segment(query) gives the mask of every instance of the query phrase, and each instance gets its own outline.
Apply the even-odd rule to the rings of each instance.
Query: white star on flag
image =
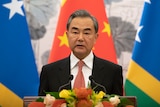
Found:
[[[11,3],[4,4],[3,6],[9,9],[10,9],[9,19],[10,19],[17,13],[23,16],[24,16],[23,10],[22,10],[21,6],[23,5],[23,1],[12,0]]]
[[[151,4],[151,1],[149,0],[146,0],[144,1],[148,3]]]
[[[139,35],[139,33],[143,27],[144,26],[139,26],[136,36],[135,40],[140,43],[141,41]]]

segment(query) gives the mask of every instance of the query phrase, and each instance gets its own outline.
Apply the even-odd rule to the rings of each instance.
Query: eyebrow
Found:
[[[83,30],[87,30],[91,31],[91,28],[86,28]]]
[[[76,30],[79,28],[75,27],[70,28]]]
[[[70,29],[77,30],[79,29],[77,27],[73,27]],[[87,31],[85,30],[90,31],[91,31],[91,28],[86,28],[83,30]]]

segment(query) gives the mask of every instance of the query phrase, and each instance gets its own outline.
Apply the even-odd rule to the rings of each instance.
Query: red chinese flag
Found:
[[[111,61],[115,63],[117,63],[115,50],[112,38],[110,27],[106,14],[105,8],[103,0],[61,0],[65,2],[62,2],[60,14],[58,23],[57,27],[53,44],[49,59],[49,63],[63,58],[69,55],[70,51],[66,34],[65,35],[66,29],[66,24],[69,17],[73,12],[79,9],[84,9],[91,13],[91,14],[97,18],[99,25],[99,36],[97,40],[96,44],[93,49],[93,50],[95,54],[96,55],[100,57]]]

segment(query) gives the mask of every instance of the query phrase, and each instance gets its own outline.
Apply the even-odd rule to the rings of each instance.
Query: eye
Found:
[[[84,34],[88,35],[90,33],[86,32]]]
[[[90,35],[92,33],[89,31],[84,32],[85,35]]]
[[[75,31],[71,33],[75,34],[79,34],[78,33],[77,31]]]
[[[74,29],[74,30],[71,31],[71,33],[75,35],[79,33],[79,31]]]

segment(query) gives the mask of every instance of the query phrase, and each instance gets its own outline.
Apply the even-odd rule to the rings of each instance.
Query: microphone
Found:
[[[89,80],[95,84],[96,85],[102,88],[103,88],[103,90],[106,94],[106,88],[102,85],[94,81],[94,77],[91,75],[90,77],[89,75]]]
[[[65,84],[59,87],[58,91],[60,91],[67,86],[69,86],[71,82],[73,79],[73,75],[71,75],[70,74],[68,83]]]

